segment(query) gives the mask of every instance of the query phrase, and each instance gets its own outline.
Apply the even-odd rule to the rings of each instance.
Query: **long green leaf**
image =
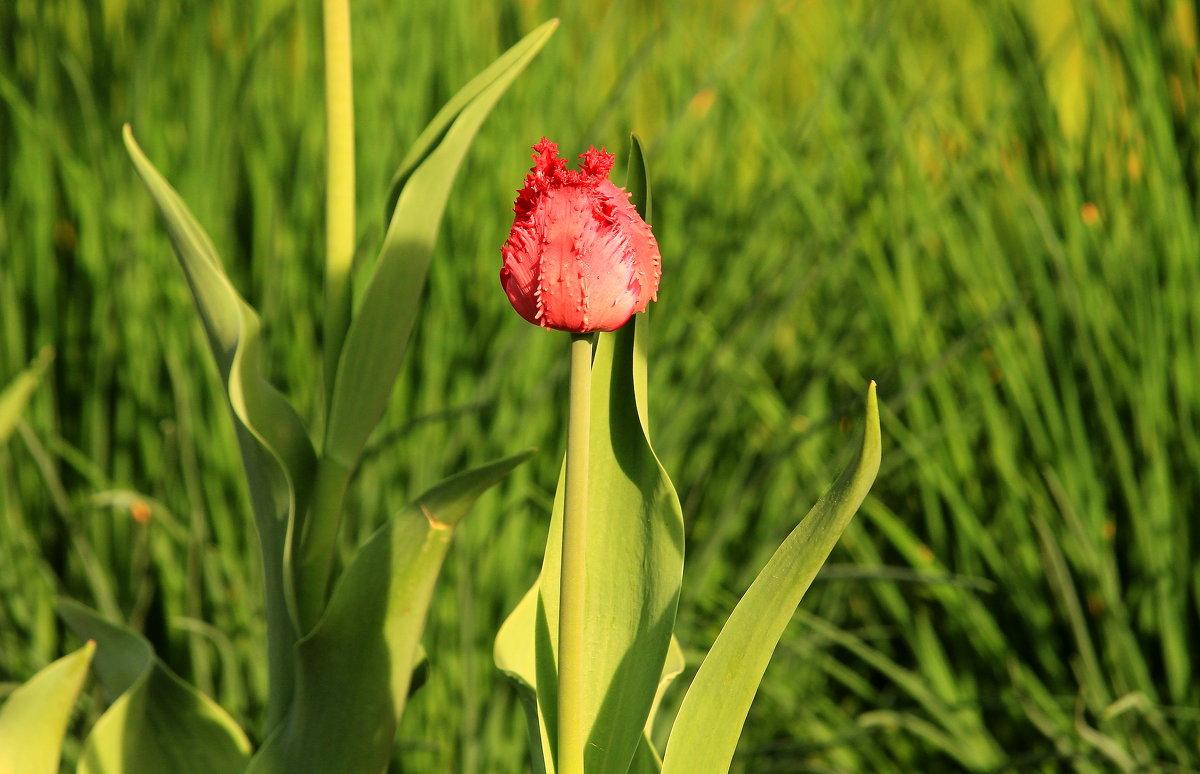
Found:
[[[665,756],[663,774],[725,774],[729,768],[748,711],[776,645],[806,591],[866,495],[878,472],[881,444],[875,386],[872,381],[867,393],[864,435],[856,458],[777,550],[739,602],[714,643],[687,692],[672,729]]]
[[[588,568],[585,596],[585,638],[589,645],[589,667],[585,676],[586,770],[595,774],[626,771],[641,740],[669,646],[677,606],[683,566],[683,524],[679,502],[670,481],[649,445],[636,406],[633,371],[635,324],[633,320],[615,333],[599,335],[593,362],[587,537]],[[557,627],[538,623],[537,699],[551,738],[556,738]],[[540,582],[539,613],[547,623],[558,621],[559,575],[561,543],[562,489],[559,485]]]
[[[308,771],[324,774],[368,774],[385,771],[390,758],[396,726],[403,709],[433,588],[456,525],[479,496],[532,454],[529,450],[452,477],[427,492],[386,523],[361,548],[339,580],[322,620],[298,645],[296,696],[285,723],[254,757],[249,774],[289,774]]]
[[[0,444],[5,443],[15,428],[24,410],[40,381],[45,370],[53,356],[53,351],[47,347],[42,349],[37,358],[24,370],[15,377],[0,393]]]
[[[451,124],[467,106],[489,87],[516,67],[518,71],[525,66],[522,60],[536,53],[558,26],[558,19],[552,19],[539,27],[499,57],[488,67],[473,78],[452,97],[435,116],[417,138],[394,174],[389,189],[385,221],[390,222],[401,191],[417,166],[443,138]]]
[[[551,36],[558,23],[555,19],[535,29],[456,95],[420,138],[408,165],[422,159],[410,175],[402,168],[398,175],[406,179],[393,210],[378,260],[346,337],[331,397],[324,453],[346,467],[353,467],[385,408],[408,345],[437,232],[456,173],[478,129],[500,97]]]
[[[96,643],[89,641],[80,649],[51,663],[14,691],[0,709],[0,774],[57,774],[65,731],[78,695],[85,681]]]
[[[225,275],[212,242],[177,193],[157,171],[134,140],[130,126],[124,126],[124,143],[139,175],[145,183],[163,219],[205,327],[212,352],[229,396],[260,539],[264,571],[271,701],[268,707],[268,726],[280,718],[290,696],[292,646],[297,638],[291,577],[287,564],[290,536],[298,511],[303,505],[317,462],[304,425],[290,404],[262,375],[259,347],[261,324],[255,311],[243,300]]]
[[[96,642],[95,670],[107,694],[115,698],[85,740],[77,774],[239,774],[249,761],[250,744],[243,732],[220,706],[178,677],[154,655],[152,647],[141,636],[125,627],[105,620],[94,611],[65,599],[58,603],[59,614],[76,635]]]

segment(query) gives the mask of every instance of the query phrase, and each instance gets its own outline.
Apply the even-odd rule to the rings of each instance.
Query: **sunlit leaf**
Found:
[[[344,466],[352,467],[384,411],[406,351],[417,316],[419,301],[444,209],[458,169],[478,130],[497,101],[551,36],[558,23],[555,19],[535,29],[456,95],[421,137],[406,163],[396,175],[403,182],[376,264],[344,342],[331,397],[324,453]]]
[[[687,692],[673,726],[664,759],[663,774],[725,774],[729,768],[748,711],[778,641],[812,581],[870,489],[879,467],[881,442],[874,382],[867,392],[864,434],[858,453],[843,473],[776,551],[735,608],[706,657]]]
[[[57,774],[64,735],[78,695],[85,681],[95,647],[95,642],[88,642],[85,646],[47,666],[14,691],[0,708],[0,774]]]

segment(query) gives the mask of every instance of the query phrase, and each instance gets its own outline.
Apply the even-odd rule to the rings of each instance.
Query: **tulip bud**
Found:
[[[630,194],[607,180],[615,157],[594,147],[580,156],[580,170],[568,170],[554,143],[544,139],[533,147],[535,161],[514,204],[515,219],[509,237],[502,249],[503,263],[499,278],[512,305],[527,321],[548,328],[579,333],[615,330],[656,298],[661,270],[661,257],[652,231],[629,201]]]

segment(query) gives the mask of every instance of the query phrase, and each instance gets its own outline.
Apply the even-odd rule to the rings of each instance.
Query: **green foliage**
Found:
[[[477,498],[530,456],[527,451],[451,477],[420,497],[384,525],[360,550],[340,578],[324,616],[297,647],[297,693],[284,722],[255,756],[248,773],[318,771],[332,774],[386,771],[397,725],[408,696],[412,671],[419,658],[419,640],[434,586],[455,528]]]
[[[688,562],[676,628],[692,670],[757,572],[834,475],[866,380],[878,380],[886,445],[880,479],[805,597],[804,611],[780,640],[734,755],[734,772],[974,771],[995,749],[1011,771],[1109,772],[1119,760],[1166,771],[1197,768],[1197,542],[1200,288],[1194,4],[1185,1],[1080,3],[1057,0],[714,3],[405,3],[353,0],[361,213],[386,213],[388,184],[422,127],[462,85],[549,16],[562,16],[560,29],[479,132],[447,209],[407,362],[350,489],[341,554],[345,560],[392,514],[449,473],[527,447],[561,449],[562,341],[524,325],[498,294],[495,272],[529,146],[543,134],[580,153],[591,143],[619,147],[636,127],[654,161],[655,227],[666,261],[649,379],[655,448],[684,505]],[[145,633],[159,657],[261,739],[266,677],[260,568],[233,423],[177,266],[159,256],[171,249],[115,135],[126,121],[208,229],[230,279],[267,326],[262,363],[304,417],[320,416],[325,400],[312,367],[320,336],[322,135],[318,14],[289,3],[14,1],[0,12],[0,383],[6,384],[48,344],[56,354],[0,458],[0,678],[18,683],[72,647],[52,616],[55,593],[80,599]],[[560,459],[542,452],[489,494],[457,534],[428,617],[429,681],[404,712],[396,755],[406,772],[525,772],[524,717],[488,658],[497,625],[534,581]],[[358,241],[369,258],[384,228],[364,217]],[[130,518],[134,496],[153,506],[148,524]],[[657,743],[682,693],[667,691]]]
[[[64,735],[78,695],[83,686],[96,646],[95,642],[88,642],[80,649],[53,662],[12,693],[0,708],[0,774],[57,774]]]
[[[408,346],[437,233],[453,181],[475,134],[498,100],[555,31],[557,20],[540,26],[468,84],[433,120],[392,180],[396,198],[380,252],[347,335],[332,394],[324,454],[346,467],[353,467],[386,406]]]
[[[264,379],[260,358],[261,323],[256,313],[238,294],[225,275],[211,241],[181,199],[145,157],[127,124],[124,131],[125,146],[155,201],[169,233],[206,330],[213,356],[226,387],[234,417],[261,548],[268,636],[267,648],[271,679],[273,716],[291,701],[293,670],[293,649],[297,634],[290,542],[298,512],[306,506],[307,490],[318,462],[302,421],[286,399]]]
[[[675,492],[651,448],[637,412],[634,376],[634,324],[627,324],[616,333],[599,335],[592,362],[591,419],[588,496],[585,642],[589,643],[584,688],[587,743],[585,762],[589,772],[626,771],[643,737],[643,729],[661,679],[675,617],[682,567],[682,520]],[[560,477],[534,611],[529,595],[497,639],[498,666],[535,692],[538,713],[530,727],[543,729],[544,739],[535,748],[535,757],[544,756],[545,771],[554,771],[553,752],[557,728],[557,640],[564,486]],[[529,671],[530,652],[535,653],[533,680]]]
[[[52,356],[49,350],[43,349],[36,360],[0,391],[0,444],[4,443],[14,431],[29,400],[37,386]]]
[[[728,618],[693,679],[672,726],[662,770],[668,774],[725,774],[729,769],[746,716],[775,647],[806,591],[869,491],[879,467],[881,442],[874,382],[866,397],[866,416],[862,443],[854,460],[772,556]]]
[[[145,639],[127,628],[108,621],[82,605],[64,599],[59,606],[59,614],[77,636],[95,641],[95,671],[111,704],[98,719],[83,744],[77,774],[220,774],[241,772],[249,761],[250,743],[238,725],[221,707],[177,676],[154,655],[153,648]]]

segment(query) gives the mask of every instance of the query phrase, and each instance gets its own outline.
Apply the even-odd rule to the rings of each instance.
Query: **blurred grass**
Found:
[[[460,467],[532,444],[544,451],[478,508],[452,551],[426,636],[433,671],[401,725],[396,772],[521,772],[526,756],[521,714],[490,664],[496,626],[535,575],[561,450],[566,344],[513,315],[498,286],[499,253],[531,144],[544,134],[578,153],[594,142],[620,151],[631,128],[648,140],[665,279],[653,316],[651,407],[657,448],[683,499],[690,543],[679,634],[694,661],[770,552],[831,478],[853,435],[854,401],[868,377],[879,380],[886,446],[878,485],[781,645],[748,722],[738,772],[1187,771],[1200,767],[1200,576],[1195,518],[1200,495],[1200,258],[1197,9],[1181,0],[919,0],[690,3],[601,2],[401,3],[355,0],[353,9],[362,259],[378,246],[386,186],[408,143],[454,90],[540,20],[562,17],[560,32],[486,123],[453,194],[410,361],[356,483],[345,537],[348,550],[415,491]],[[254,540],[232,434],[183,281],[117,139],[125,120],[211,233],[236,284],[265,317],[273,376],[310,417],[317,402],[323,182],[318,9],[314,4],[103,0],[11,0],[0,5],[0,384],[7,384],[47,345],[56,353],[0,461],[0,680],[19,682],[71,646],[51,613],[53,595],[75,596],[146,631],[170,665],[227,706],[257,736],[265,686]]]

